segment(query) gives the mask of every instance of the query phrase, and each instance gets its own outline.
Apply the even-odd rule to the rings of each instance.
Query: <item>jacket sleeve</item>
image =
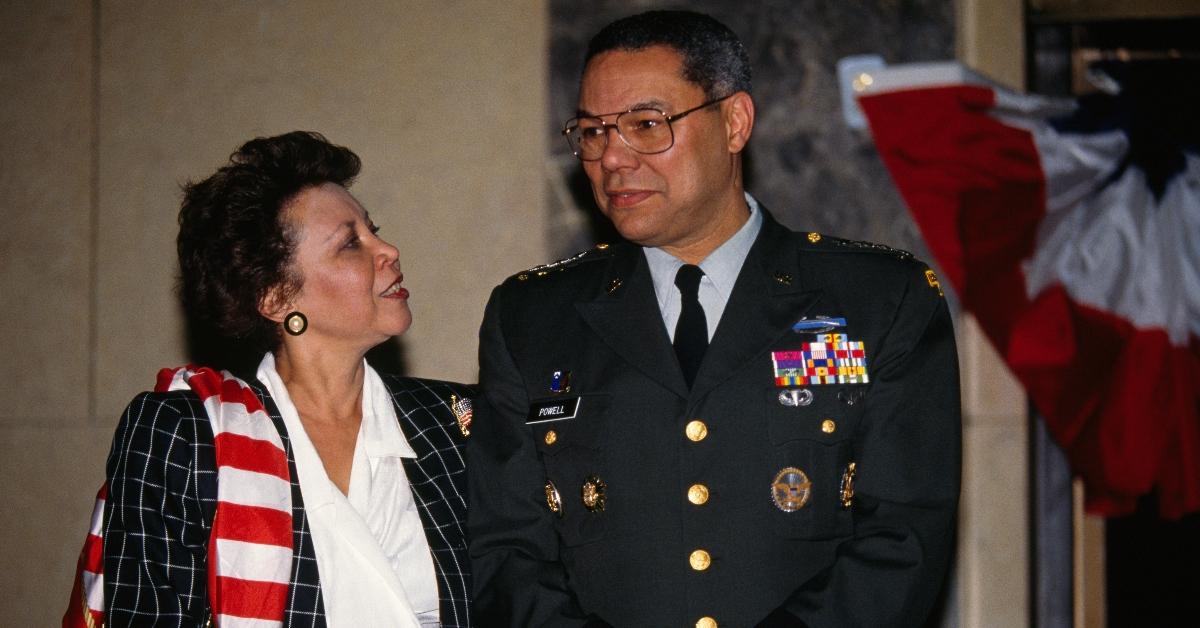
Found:
[[[107,624],[111,626],[203,626],[208,609],[206,564],[209,526],[215,495],[211,430],[198,401],[184,393],[142,393],[129,404],[119,424],[107,462],[108,499],[105,505],[104,528],[104,576]],[[207,471],[198,470],[198,457],[208,459]]]
[[[572,593],[566,572],[559,560],[558,537],[544,499],[545,474],[524,421],[529,402],[522,377],[508,348],[501,322],[502,287],[494,291],[486,310],[480,337],[480,384],[482,392],[467,450],[469,505],[468,514],[470,546],[474,583],[474,611],[480,626],[558,627],[607,625],[597,619],[586,617]]]
[[[871,366],[872,387],[865,400],[864,418],[855,437],[856,468],[853,536],[838,547],[834,564],[792,594],[784,604],[759,624],[763,628],[779,626],[818,628],[854,626],[913,628],[924,624],[938,594],[953,550],[960,481],[961,451],[961,412],[957,359],[951,319],[945,302],[919,272],[910,272],[907,288]]]

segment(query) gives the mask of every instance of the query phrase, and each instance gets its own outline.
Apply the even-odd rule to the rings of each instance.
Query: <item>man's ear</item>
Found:
[[[727,142],[730,153],[740,153],[746,145],[751,135],[755,119],[755,107],[751,96],[742,90],[732,95],[723,103],[724,117],[727,130]]]
[[[257,308],[260,314],[264,317],[278,323],[282,323],[285,317],[291,309],[291,305],[287,299],[283,298],[283,294],[279,287],[273,287],[259,300]]]

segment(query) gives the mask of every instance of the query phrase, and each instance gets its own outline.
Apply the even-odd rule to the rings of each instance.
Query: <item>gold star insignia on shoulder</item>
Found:
[[[823,239],[830,244],[840,248],[868,252],[872,252],[885,254],[901,260],[909,260],[913,259],[912,253],[904,250],[873,242],[854,240],[825,236]]]
[[[569,257],[545,264],[538,265],[518,273],[515,278],[520,281],[528,281],[532,276],[544,277],[554,272],[563,271],[576,266],[583,262],[595,259],[601,259],[610,255],[611,246],[605,243],[600,243],[589,249],[575,254]]]

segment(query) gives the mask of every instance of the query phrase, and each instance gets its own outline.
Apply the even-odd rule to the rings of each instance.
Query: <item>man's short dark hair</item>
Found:
[[[274,289],[285,299],[295,295],[304,279],[289,271],[296,238],[285,219],[287,206],[305,189],[327,183],[348,187],[360,171],[360,159],[350,149],[332,144],[318,133],[296,131],[272,137],[260,137],[246,142],[231,155],[229,163],[202,181],[186,184],[179,219],[178,250],[181,298],[188,314],[226,340],[236,340],[260,351],[276,349],[280,341],[279,325],[261,316],[258,303]]]
[[[637,51],[653,46],[667,46],[679,52],[683,58],[683,78],[700,86],[708,99],[716,99],[740,91],[751,92],[751,68],[749,58],[741,41],[731,29],[708,15],[689,11],[651,11],[620,19],[606,26],[590,40],[584,65],[597,55],[614,50]]]

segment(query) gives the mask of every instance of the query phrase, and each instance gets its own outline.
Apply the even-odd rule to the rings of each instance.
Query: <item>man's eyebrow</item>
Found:
[[[585,109],[577,109],[576,113],[576,117],[597,117],[618,114],[626,111],[640,109],[654,109],[664,111],[671,107],[666,103],[656,99],[652,99],[635,103],[627,108],[619,111],[601,113],[597,114]]]

